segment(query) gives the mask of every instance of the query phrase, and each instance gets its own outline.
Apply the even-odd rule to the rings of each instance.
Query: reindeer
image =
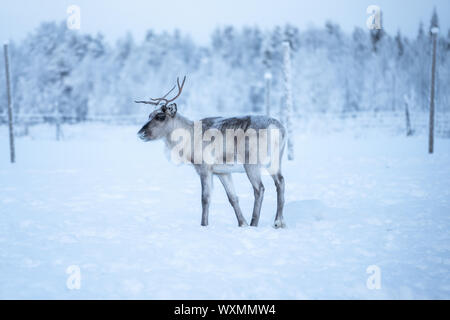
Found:
[[[225,189],[229,201],[234,210],[240,227],[248,226],[240,208],[238,199],[234,187],[231,172],[245,172],[254,190],[254,205],[251,226],[257,227],[259,221],[261,207],[265,190],[261,177],[261,170],[268,167],[259,157],[256,162],[249,162],[251,152],[257,145],[246,140],[247,133],[259,130],[261,137],[261,130],[278,130],[282,141],[271,150],[272,159],[277,160],[279,164],[270,174],[274,181],[277,193],[277,209],[274,224],[275,228],[284,228],[283,212],[285,184],[284,178],[281,172],[281,161],[285,145],[286,135],[284,127],[275,119],[264,116],[245,116],[241,117],[224,118],[220,117],[205,118],[200,120],[200,130],[203,135],[209,130],[220,133],[226,134],[230,131],[239,131],[244,134],[245,148],[239,148],[234,144],[236,135],[232,136],[227,146],[234,145],[225,150],[221,148],[209,162],[202,160],[196,161],[196,154],[205,147],[204,140],[193,144],[193,153],[190,137],[188,141],[187,152],[183,152],[185,156],[186,162],[193,165],[200,178],[202,192],[201,197],[202,209],[201,226],[208,226],[208,220],[212,180],[213,176],[217,176]],[[142,103],[157,106],[157,109],[150,113],[148,120],[138,132],[138,136],[144,141],[149,141],[162,139],[169,150],[173,150],[179,142],[174,140],[173,134],[178,130],[183,130],[191,136],[195,136],[196,123],[184,117],[177,112],[177,104],[172,102],[181,95],[186,79],[185,75],[181,85],[177,77],[178,92],[171,100],[166,97],[174,90],[175,86],[161,98],[152,98],[148,101],[134,101],[138,103]],[[232,163],[223,164],[222,159],[232,159]],[[239,162],[235,159],[244,160]]]

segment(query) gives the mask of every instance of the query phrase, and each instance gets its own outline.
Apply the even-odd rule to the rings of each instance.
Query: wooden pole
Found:
[[[54,114],[54,118],[56,130],[56,139],[58,142],[61,138],[61,119],[59,111],[59,106],[57,102],[54,106],[55,106]]]
[[[11,91],[10,78],[9,63],[8,48],[8,44],[4,44],[4,53],[5,65],[6,83],[8,103],[8,111],[9,131],[10,153],[10,159],[11,163],[15,163],[15,158],[14,135],[13,127],[12,104],[12,100]]]
[[[59,115],[56,115],[55,122],[56,120],[56,139],[58,142],[61,138],[61,128]]]
[[[411,136],[413,134],[411,126],[409,109],[409,105],[412,105],[412,98],[411,98],[405,94],[404,97],[405,107],[405,111],[406,129],[406,134],[407,136]]]
[[[432,35],[433,46],[432,59],[431,85],[430,100],[430,107],[429,130],[429,153],[432,154],[434,150],[434,129],[435,107],[435,84],[436,62],[436,44],[437,40],[438,28],[435,27],[431,29]]]

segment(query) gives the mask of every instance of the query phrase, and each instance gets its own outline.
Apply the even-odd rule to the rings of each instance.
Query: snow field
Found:
[[[7,132],[3,125],[0,130],[0,298],[28,298],[97,299],[104,298],[241,299],[391,298],[395,299],[450,298],[450,178],[450,140],[437,139],[435,155],[426,154],[426,138],[393,136],[374,131],[358,137],[350,133],[318,135],[296,131],[295,161],[283,163],[286,186],[285,218],[288,228],[279,231],[272,228],[276,205],[276,192],[270,177],[263,177],[266,189],[259,228],[238,228],[236,219],[219,180],[215,180],[208,228],[201,227],[200,181],[190,166],[174,166],[164,156],[162,143],[142,143],[136,136],[139,127],[86,124],[64,127],[64,141],[54,141],[54,129],[43,127],[30,128],[30,137],[17,138],[17,164],[9,165]],[[250,220],[253,203],[253,191],[245,175],[235,173],[234,180],[244,215]],[[80,266],[81,286],[79,290],[70,290],[66,285],[69,275],[65,272],[70,265]],[[374,264],[381,270],[381,289],[371,291],[366,284],[370,275],[365,271]]]

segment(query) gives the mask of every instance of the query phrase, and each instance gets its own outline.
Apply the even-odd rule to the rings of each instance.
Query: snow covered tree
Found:
[[[284,76],[284,88],[285,104],[285,108],[286,118],[285,124],[287,131],[288,143],[287,141],[288,160],[294,160],[294,153],[293,130],[292,126],[293,108],[292,94],[291,79],[291,72],[292,74],[291,65],[291,59],[290,55],[291,53],[290,42],[284,40],[283,44],[284,64],[283,72]]]
[[[209,44],[199,45],[181,31],[167,32],[148,30],[142,41],[136,41],[131,34],[126,34],[111,46],[101,35],[89,35],[67,29],[65,23],[43,23],[23,41],[11,43],[12,81],[16,115],[40,114],[43,120],[51,120],[55,111],[61,113],[63,121],[81,121],[95,116],[144,114],[149,110],[133,104],[132,100],[160,94],[178,76],[187,74],[189,79],[185,93],[180,99],[187,113],[212,114],[267,113],[267,102],[278,105],[285,94],[283,41],[288,40],[290,49],[292,112],[304,116],[316,112],[351,113],[369,111],[403,110],[403,95],[413,91],[416,100],[409,106],[412,118],[418,110],[428,110],[430,82],[431,54],[430,38],[422,23],[415,38],[406,37],[399,31],[392,37],[382,29],[368,31],[359,27],[349,34],[343,31],[338,24],[329,21],[322,27],[309,27],[301,31],[294,25],[288,24],[264,30],[254,27],[223,26],[214,30]],[[450,31],[438,37],[436,100],[443,111],[450,103],[450,92],[444,89],[450,86]],[[439,23],[436,9],[431,18],[430,27]],[[0,103],[0,114],[5,115],[5,104]],[[0,99],[5,102],[5,93],[0,89]],[[265,74],[272,75],[269,83]],[[0,67],[0,76],[4,71]]]
[[[433,10],[433,11],[430,23],[429,32],[430,36],[434,35],[433,34],[432,32],[433,28],[439,28],[439,20],[438,15],[435,7]]]

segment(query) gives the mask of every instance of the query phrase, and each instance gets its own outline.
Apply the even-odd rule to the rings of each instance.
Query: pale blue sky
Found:
[[[10,39],[19,40],[32,30],[42,21],[55,20],[61,21],[67,18],[66,8],[73,3],[81,8],[81,32],[97,33],[102,32],[108,39],[113,41],[128,31],[132,32],[136,39],[141,39],[149,27],[158,30],[172,30],[177,27],[201,43],[206,43],[215,26],[230,24],[238,26],[247,25],[258,25],[264,28],[288,22],[304,29],[310,25],[321,26],[329,19],[340,24],[345,31],[351,31],[355,25],[365,28],[367,18],[366,9],[369,4],[379,5],[383,9],[384,27],[389,33],[395,33],[397,29],[408,35],[416,35],[419,21],[423,21],[427,27],[434,5],[438,10],[442,30],[446,35],[450,25],[450,0],[315,0],[311,1],[289,0],[173,0],[166,1],[108,0],[14,0],[2,2],[0,14],[0,42]]]

